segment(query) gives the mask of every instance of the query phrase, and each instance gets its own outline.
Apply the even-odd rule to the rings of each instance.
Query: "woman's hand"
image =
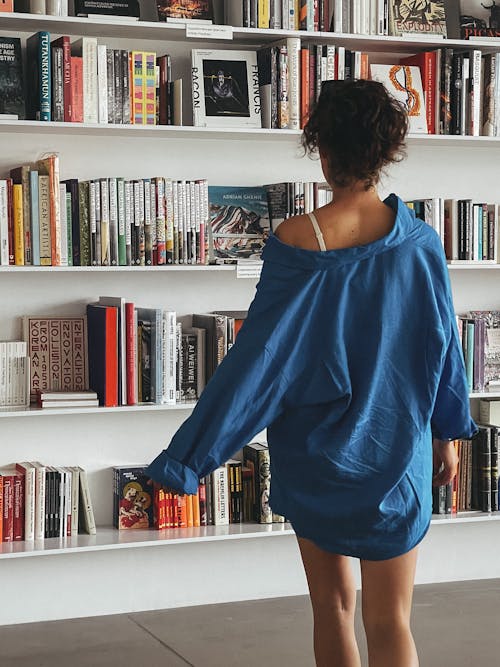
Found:
[[[433,439],[433,460],[435,473],[433,477],[433,486],[440,486],[449,484],[453,480],[457,473],[459,459],[456,450],[452,441],[446,441]]]

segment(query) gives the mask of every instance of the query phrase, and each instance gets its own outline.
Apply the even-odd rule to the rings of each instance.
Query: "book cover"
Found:
[[[266,445],[258,443],[252,443],[243,447],[243,455],[245,466],[250,468],[252,477],[254,482],[254,497],[253,513],[254,521],[261,523],[272,523],[273,519],[273,514],[269,505],[270,485],[270,462],[269,451]]]
[[[409,120],[409,130],[413,133],[428,133],[422,81],[419,67],[402,65],[392,65],[370,64],[371,76],[373,80],[383,83],[386,88],[391,95],[402,104],[407,111]]]
[[[10,37],[0,36],[0,114],[15,114],[20,120],[25,118],[26,114],[25,96],[23,67],[20,38],[15,37]]]
[[[138,0],[74,0],[75,16],[87,16],[90,14],[98,14],[111,16],[134,17],[139,18],[140,14],[139,4]]]
[[[96,527],[87,474],[86,470],[78,466],[79,488],[79,509],[78,513],[79,523],[79,529],[84,532],[90,535],[96,535]]]
[[[111,407],[118,405],[118,339],[119,335],[118,320],[118,308],[114,307],[95,304],[87,304],[87,310],[89,353],[89,387],[98,393],[100,406]]]
[[[233,262],[239,259],[259,259],[270,230],[269,214],[267,202],[267,195],[264,187],[241,187],[209,186],[210,218],[209,235],[213,240],[209,252],[211,261],[223,260]]]
[[[121,530],[144,529],[153,527],[154,523],[152,495],[154,488],[148,484],[149,479],[145,474],[146,466],[120,466],[113,468],[116,476],[115,487],[115,493],[117,500],[115,507],[114,526]]]
[[[490,381],[500,380],[500,311],[493,311],[469,311],[468,316],[476,320],[481,319],[485,321],[484,348],[484,383],[486,387]]]
[[[478,38],[485,37],[500,37],[500,6],[495,1],[484,3],[480,0],[460,0],[460,35],[462,39]]]
[[[433,0],[422,2],[417,2],[414,0],[389,0],[389,34],[396,36],[401,36],[407,33],[430,34],[439,34],[446,37],[447,33],[445,4],[444,0]]]
[[[261,116],[258,67],[256,53],[252,51],[212,50],[193,49],[191,75],[194,125],[208,127],[238,127],[261,128]]]
[[[51,121],[51,61],[50,34],[45,31],[40,31],[27,39],[26,43],[27,61],[29,68],[27,74],[27,118],[31,120]]]
[[[164,21],[171,18],[191,20],[193,19],[198,20],[213,21],[213,4],[212,0],[158,0],[157,4],[159,20]]]

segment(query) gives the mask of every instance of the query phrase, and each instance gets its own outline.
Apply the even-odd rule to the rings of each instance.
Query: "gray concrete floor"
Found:
[[[291,597],[277,599],[186,608],[153,612],[2,627],[0,631],[0,667],[164,667],[257,667],[278,665],[282,667],[314,667],[311,642],[312,618],[308,597]],[[421,667],[495,667],[500,665],[500,579],[448,584],[417,586],[414,598],[413,630],[419,651]],[[363,633],[358,612],[357,627],[364,667],[367,664]]]

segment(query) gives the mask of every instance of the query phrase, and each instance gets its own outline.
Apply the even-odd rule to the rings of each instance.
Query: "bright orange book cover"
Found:
[[[193,527],[193,496],[191,495],[187,495],[185,496],[186,500],[186,519],[187,527]]]
[[[6,13],[9,12],[13,12],[14,10],[14,4],[13,0],[0,0],[0,12]]]
[[[197,492],[193,497],[193,526],[195,527],[199,527],[200,525],[200,508],[199,495],[199,491],[197,491]]]

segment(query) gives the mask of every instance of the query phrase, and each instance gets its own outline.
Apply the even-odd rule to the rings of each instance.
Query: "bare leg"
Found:
[[[407,554],[386,561],[361,561],[362,585],[362,603],[363,619],[367,638],[370,667],[418,667],[418,658],[410,627],[410,619],[417,554],[417,547]]]
[[[321,549],[305,538],[297,538],[309,586],[314,618],[314,649],[317,667],[361,667],[360,658],[354,631],[354,614],[356,602],[356,591],[351,566],[347,557],[327,552]]]

